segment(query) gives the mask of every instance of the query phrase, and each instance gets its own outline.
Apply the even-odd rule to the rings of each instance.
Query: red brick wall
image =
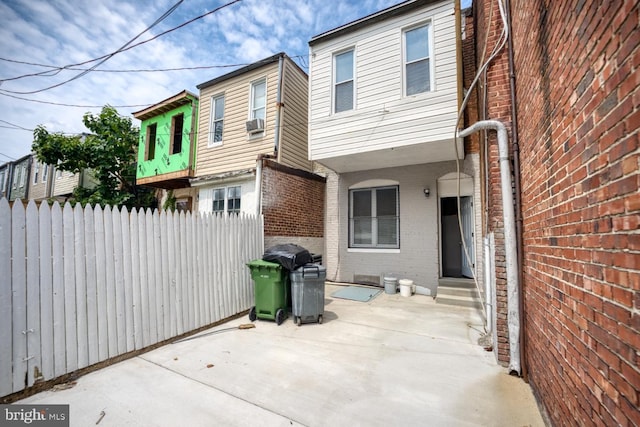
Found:
[[[315,174],[287,167],[268,160],[263,160],[263,189],[262,200],[264,220],[264,232],[266,236],[319,237],[323,237],[324,225],[325,179]]]
[[[512,19],[517,87],[518,126],[521,155],[522,208],[524,223],[524,274],[526,357],[530,382],[554,425],[640,426],[640,244],[639,143],[640,107],[640,11],[637,1],[531,0],[512,0]],[[490,88],[500,92],[507,77],[506,68],[500,67],[490,79]],[[492,98],[490,104],[503,102]]]
[[[500,171],[496,132],[490,131],[487,140],[480,138],[481,153],[487,148],[489,168],[487,178],[490,184],[484,202],[488,212],[487,231],[494,233],[495,240],[496,292],[496,324],[497,340],[496,345],[498,361],[505,365],[509,363],[509,353],[507,311],[507,298],[506,265],[504,245],[504,232],[502,214],[502,197],[500,185]],[[480,78],[478,85],[478,114],[480,120],[489,119],[498,120],[506,125],[511,140],[511,125],[510,96],[508,66],[508,57],[504,48],[499,55],[493,59],[486,71],[486,78]],[[485,63],[498,42],[503,27],[496,0],[481,2],[474,1],[476,62],[478,69]],[[484,137],[484,131],[477,134]]]

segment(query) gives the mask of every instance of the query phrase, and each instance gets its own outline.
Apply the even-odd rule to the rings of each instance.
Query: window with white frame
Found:
[[[354,109],[354,91],[355,87],[354,80],[354,50],[350,50],[334,55],[334,89],[333,93],[334,101],[334,112],[337,113]]]
[[[209,147],[217,146],[222,144],[223,131],[224,127],[224,106],[225,102],[224,95],[220,95],[211,97],[211,109],[209,133],[208,146]]]
[[[408,96],[426,92],[431,90],[431,86],[430,35],[430,24],[424,24],[404,31],[404,64],[405,94]]]
[[[399,193],[398,186],[355,189],[349,191],[349,246],[353,248],[399,248]]]
[[[49,166],[48,164],[43,164],[42,175],[41,181],[43,182],[43,183],[47,181],[48,176]]]
[[[40,163],[38,162],[34,162],[34,175],[33,184],[37,184],[38,182],[39,169]]]
[[[212,193],[212,201],[213,199],[212,209],[214,213],[240,213],[241,209],[241,186],[232,186],[234,187],[218,188],[214,189]]]
[[[266,114],[266,82],[265,78],[260,80],[252,83],[251,86],[251,98],[250,115],[250,119],[260,119],[265,120]]]
[[[20,171],[20,185],[19,183],[20,188],[24,187],[27,180],[27,169],[26,165],[22,165],[19,167]]]

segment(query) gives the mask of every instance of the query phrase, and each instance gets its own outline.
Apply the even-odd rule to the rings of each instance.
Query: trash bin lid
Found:
[[[277,269],[281,269],[282,267],[280,264],[263,260],[261,259],[258,259],[251,261],[245,265],[251,268],[260,268]]]

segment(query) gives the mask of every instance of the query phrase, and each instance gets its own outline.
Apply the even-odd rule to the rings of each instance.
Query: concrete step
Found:
[[[437,290],[436,303],[442,304],[477,308],[482,310],[482,305],[479,296],[478,291],[473,280],[465,279],[445,278],[439,280],[439,285]]]

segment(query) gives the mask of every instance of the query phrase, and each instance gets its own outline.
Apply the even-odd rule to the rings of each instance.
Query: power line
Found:
[[[18,129],[22,130],[33,131],[33,129],[28,129],[10,122],[3,120],[0,119],[0,122],[7,124],[8,126],[2,126],[0,125],[2,127],[12,129]]]
[[[54,75],[63,70],[101,60],[106,60],[118,53],[121,53],[141,45],[149,42],[192,23],[216,12],[243,0],[234,0],[210,11],[189,20],[177,26],[163,32],[151,38],[129,46],[128,45],[151,27],[141,33],[121,48],[114,52],[103,56],[82,62],[61,67],[53,67],[53,69],[37,73],[12,78],[9,80],[15,80],[21,78],[42,75],[56,71]],[[53,88],[68,82],[68,81],[58,85],[36,91],[26,92],[12,91],[0,89],[0,91],[7,93],[22,94],[32,94]],[[8,60],[4,58],[0,59],[7,61],[47,67],[51,67],[41,64],[27,63],[22,61]],[[83,75],[90,71],[104,62],[103,61],[86,71]],[[172,8],[171,12],[184,0],[181,0]],[[77,76],[73,79],[80,77],[81,76]]]
[[[3,153],[0,153],[0,155],[1,155],[11,160],[16,160],[16,158],[14,158]]]
[[[67,80],[42,89],[31,91],[17,91],[1,90],[5,92],[25,95],[28,94],[32,94],[41,92],[58,87],[82,77],[90,72],[117,54],[125,50],[128,46],[145,33],[161,22],[177,9],[177,7],[185,0],[179,0],[179,1],[148,27],[126,43],[116,51],[103,57],[97,64]]]
[[[31,99],[8,94],[0,92],[0,96],[1,95],[25,101],[38,103],[42,104],[59,106],[81,108],[101,108],[105,105],[83,105],[62,103],[58,103],[54,102]],[[153,103],[148,103],[146,104],[124,105],[111,105],[111,107],[116,108],[128,108],[147,107],[153,105]]]

